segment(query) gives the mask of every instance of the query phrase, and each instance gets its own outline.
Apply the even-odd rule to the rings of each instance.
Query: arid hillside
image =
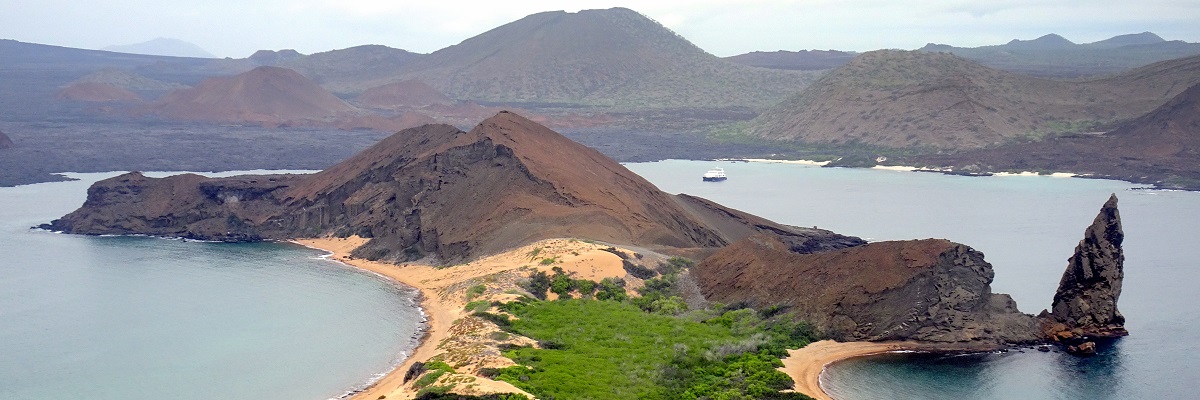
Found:
[[[75,101],[94,102],[140,101],[142,99],[138,95],[124,88],[118,87],[110,84],[97,82],[77,82],[60,90],[57,95],[59,99]]]
[[[363,106],[374,108],[392,109],[401,108],[421,108],[434,105],[450,105],[456,103],[452,99],[422,82],[414,80],[408,80],[370,88],[355,98],[356,102]]]
[[[860,145],[895,148],[960,150],[996,146],[1017,141],[1035,141],[1066,134],[1093,131],[1105,125],[1134,118],[1152,110],[1190,86],[1200,82],[1200,56],[1162,62],[1109,77],[1083,81],[1041,79],[993,69],[950,54],[900,51],[877,51],[864,54],[827,75],[814,85],[757,117],[746,130],[749,135],[767,139],[815,144]]]
[[[586,10],[575,13],[557,11],[534,14],[465,40],[461,43],[415,59],[405,65],[402,73],[386,79],[358,82],[358,90],[406,79],[418,79],[456,99],[501,102],[563,103],[624,107],[685,107],[768,106],[809,83],[815,75],[803,72],[760,69],[728,62],[708,53],[656,22],[630,9],[614,8],[605,10]]]
[[[1129,121],[1106,133],[1071,135],[1042,142],[1022,143],[988,149],[951,154],[919,156],[905,162],[937,168],[948,168],[957,170],[1016,171],[1068,171],[1144,183],[1152,183],[1164,188],[1200,189],[1200,174],[1196,167],[1200,162],[1200,85],[1195,85],[1146,115]]]
[[[193,88],[176,90],[162,97],[153,107],[154,112],[168,118],[187,120],[242,122],[265,124],[280,124],[292,121],[327,118],[343,113],[353,112],[354,108],[295,71],[283,68],[263,66],[231,77],[209,78]]]

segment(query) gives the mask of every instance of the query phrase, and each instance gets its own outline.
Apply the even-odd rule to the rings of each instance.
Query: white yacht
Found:
[[[727,175],[722,168],[717,167],[709,170],[703,176],[703,181],[722,181],[727,179]]]

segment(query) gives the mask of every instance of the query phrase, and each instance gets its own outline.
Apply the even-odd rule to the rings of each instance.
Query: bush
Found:
[[[481,284],[473,286],[466,291],[466,297],[468,301],[483,294],[486,290],[486,286]]]
[[[618,279],[610,278],[604,278],[597,286],[597,291],[594,297],[598,300],[610,300],[620,302],[628,300],[628,296],[625,291],[623,285],[624,282]]]
[[[543,271],[536,271],[530,274],[528,281],[524,281],[519,284],[522,288],[528,291],[536,298],[540,300],[545,300],[547,291],[551,285],[550,277]]]

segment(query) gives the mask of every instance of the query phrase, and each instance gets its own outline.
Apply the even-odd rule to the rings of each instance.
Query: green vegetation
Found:
[[[509,393],[478,395],[471,395],[449,394],[444,392],[440,393],[427,392],[416,397],[417,400],[528,400],[528,397],[521,394]]]
[[[537,340],[540,348],[522,347],[509,349],[504,353],[520,365],[484,371],[485,375],[513,384],[541,398],[741,399],[809,399],[803,394],[779,392],[792,386],[790,378],[777,370],[787,349],[805,346],[817,336],[809,324],[797,322],[780,307],[770,307],[758,312],[749,308],[720,306],[690,310],[678,290],[678,273],[692,264],[681,257],[661,264],[655,269],[664,275],[646,280],[635,298],[627,295],[622,280],[609,278],[597,282],[570,279],[561,269],[555,267],[553,277],[539,271],[530,275],[530,281],[546,281],[547,289],[560,294],[559,301],[538,301],[527,298],[499,306],[517,318],[487,313],[475,313],[498,324],[502,329]],[[578,291],[584,299],[568,298],[571,291]]]
[[[486,286],[481,284],[473,286],[466,291],[466,297],[468,301],[483,294],[486,290]]]
[[[423,389],[428,387],[439,379],[443,375],[447,373],[454,373],[455,371],[452,367],[445,363],[440,361],[430,361],[423,364],[426,371],[418,380],[413,383],[414,388]]]

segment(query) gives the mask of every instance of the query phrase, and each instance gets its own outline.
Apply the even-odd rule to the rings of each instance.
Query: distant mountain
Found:
[[[277,65],[298,71],[331,91],[341,94],[357,94],[367,88],[389,83],[391,79],[399,75],[409,63],[425,55],[380,45],[365,45],[318,53],[300,57],[282,56]],[[379,82],[376,84],[365,84],[362,82]]]
[[[1151,45],[1166,42],[1162,37],[1150,32],[1141,32],[1143,33],[1120,35],[1104,40],[1087,44],[1086,45],[1091,47],[1108,48],[1113,48],[1138,45]]]
[[[416,59],[405,65],[401,74],[384,79],[359,83],[358,90],[396,81],[418,79],[456,99],[502,102],[564,103],[624,107],[666,107],[765,106],[775,103],[791,92],[809,83],[815,75],[798,71],[769,70],[734,64],[707,53],[658,23],[630,9],[614,8],[605,10],[586,10],[575,13],[558,11],[534,14]]]
[[[293,121],[322,119],[354,111],[354,108],[295,71],[278,67],[263,66],[232,77],[217,77],[206,79],[194,88],[176,90],[160,98],[154,106],[155,113],[173,119],[252,123],[268,125],[285,124]]]
[[[285,49],[277,51],[269,50],[258,50],[249,57],[249,60],[261,65],[269,65],[274,66],[289,61],[304,57],[304,55],[292,49]]]
[[[1116,73],[1162,61],[1200,54],[1200,43],[1190,43],[1179,41],[1166,41],[1149,31],[1137,34],[1121,35],[1094,43],[1076,44],[1056,34],[1049,34],[1033,40],[1013,40],[1006,44],[968,48],[956,47],[943,44],[928,44],[918,50],[928,52],[946,52],[970,59],[990,67],[1029,75],[1051,77],[1082,77]]]
[[[1002,47],[1012,49],[1041,50],[1050,50],[1072,48],[1078,45],[1057,34],[1048,34],[1036,39],[1026,41],[1017,39],[1013,39]]]
[[[900,51],[876,51],[861,55],[848,64],[830,73],[804,91],[755,118],[747,129],[748,134],[763,138],[816,144],[855,145],[918,149],[968,149],[995,146],[1018,140],[1038,140],[1063,134],[1092,130],[1104,124],[1136,117],[1161,105],[1188,86],[1200,83],[1200,57],[1163,62],[1111,77],[1078,82],[1043,79],[992,69],[950,54]]]
[[[194,44],[177,39],[161,37],[144,42],[124,45],[115,45],[105,47],[101,50],[116,52],[138,54],[179,57],[204,58],[217,58],[217,57]]]
[[[858,54],[854,52],[846,52],[834,50],[811,50],[789,51],[780,50],[773,52],[763,52],[759,51],[727,57],[723,59],[736,63],[751,66],[777,69],[800,70],[820,70],[836,68],[846,64]]]

